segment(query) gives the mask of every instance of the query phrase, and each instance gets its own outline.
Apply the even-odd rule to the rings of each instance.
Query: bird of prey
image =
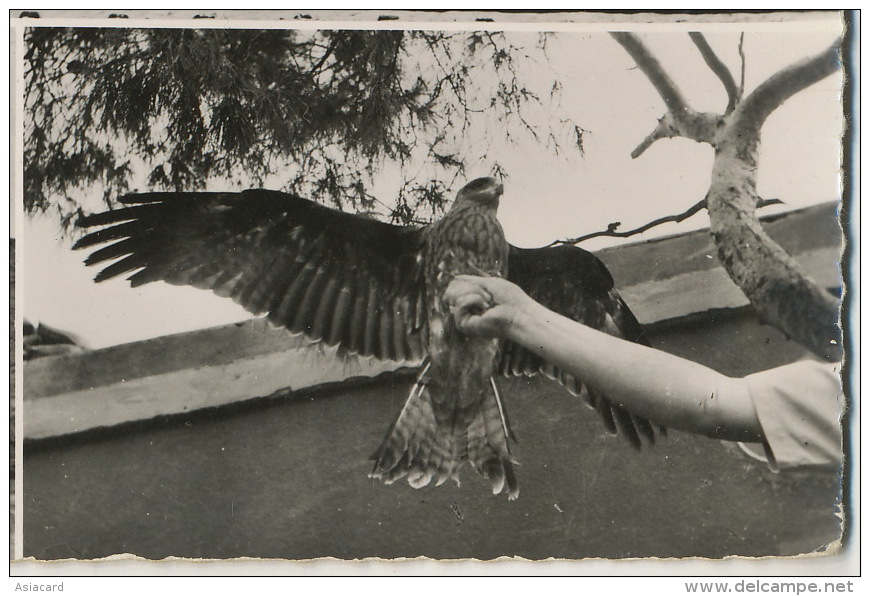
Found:
[[[461,189],[447,214],[423,227],[398,226],[335,210],[290,194],[266,190],[249,190],[238,193],[162,192],[122,196],[123,208],[83,217],[80,226],[99,227],[76,242],[77,249],[108,243],[85,259],[88,265],[111,262],[94,278],[97,282],[127,273],[133,287],[158,280],[212,290],[276,324],[350,354],[422,364],[419,376],[376,455],[372,476],[390,483],[404,477],[416,488],[457,478],[464,461],[491,482],[493,493],[516,499],[518,492],[508,419],[495,377],[543,374],[559,381],[577,395],[584,389],[581,382],[513,342],[464,336],[456,327],[442,294],[455,275],[468,274],[508,277],[539,302],[577,321],[632,341],[645,342],[641,327],[618,293],[605,266],[592,254],[572,245],[523,250],[507,243],[496,214],[504,186],[493,178],[478,178]],[[582,392],[613,434],[619,429],[635,447],[655,436],[649,422],[631,415],[608,398],[586,390]]]

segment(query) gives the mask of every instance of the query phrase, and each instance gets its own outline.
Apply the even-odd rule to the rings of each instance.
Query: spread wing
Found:
[[[520,286],[534,299],[554,311],[593,328],[627,340],[648,345],[640,324],[615,289],[612,277],[603,263],[591,253],[575,246],[560,246],[535,249],[522,249],[511,246],[508,279]],[[634,416],[608,399],[582,386],[581,380],[563,371],[517,344],[507,341],[502,345],[502,355],[499,367],[503,374],[513,376],[530,376],[540,374],[559,381],[574,394],[583,394],[594,409],[598,411],[610,432],[616,433],[618,428],[634,446],[640,446],[642,436],[653,442],[655,434],[649,421]]]
[[[107,264],[94,279],[99,281],[126,274],[133,287],[158,280],[210,290],[232,299],[254,314],[266,314],[271,321],[290,330],[341,348],[344,352],[400,361],[418,361],[425,353],[427,330],[422,271],[418,258],[422,229],[396,226],[324,207],[308,200],[276,191],[250,190],[239,193],[151,193],[127,195],[120,200],[126,207],[81,218],[80,227],[108,226],[89,233],[76,243],[75,249],[110,243],[85,259],[88,265]]]

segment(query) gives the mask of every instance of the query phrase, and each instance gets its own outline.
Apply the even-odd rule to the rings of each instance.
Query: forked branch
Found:
[[[715,149],[710,188],[704,200],[682,214],[661,218],[631,232],[617,232],[618,223],[609,225],[608,230],[575,239],[603,236],[625,237],[668,221],[682,221],[706,205],[710,218],[710,226],[720,262],[731,278],[747,297],[761,320],[774,325],[815,353],[834,362],[842,355],[842,338],[838,324],[839,302],[804,274],[799,264],[766,234],[756,214],[759,204],[756,186],[761,128],[768,116],[791,96],[832,74],[839,68],[839,39],[819,55],[800,61],[777,72],[760,85],[745,99],[741,100],[745,63],[741,42],[738,49],[741,56],[741,84],[739,88],[700,34],[693,34],[692,38],[710,67],[722,81],[729,94],[729,110],[722,114],[697,113],[689,108],[679,91],[659,63],[637,37],[629,33],[612,34],[636,61],[666,103],[667,111],[654,130],[631,155],[637,157],[658,138],[680,136],[711,144]]]
[[[691,108],[682,93],[651,52],[635,34],[623,32],[610,33],[628,52],[651,82],[666,104],[667,110],[655,129],[649,134],[631,154],[633,158],[637,158],[657,140],[679,136],[692,139],[700,142],[713,143],[719,115],[708,113],[700,113]]]
[[[691,32],[688,34],[699,50],[706,63],[723,84],[728,96],[728,103],[725,112],[726,115],[732,112],[740,99],[741,90],[737,86],[731,72],[715,53],[701,32]]]

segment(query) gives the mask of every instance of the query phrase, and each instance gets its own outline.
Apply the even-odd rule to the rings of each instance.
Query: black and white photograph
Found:
[[[194,574],[209,574],[234,560],[281,564],[282,574],[379,572],[413,559],[421,576],[446,573],[435,563],[489,564],[473,573],[510,573],[625,574],[600,567],[614,560],[660,576],[691,560],[703,574],[846,575],[856,573],[858,430],[853,286],[858,200],[853,178],[856,15],[847,11],[676,12],[340,10],[119,10],[10,11],[11,275],[10,574],[158,574],[198,560]]]

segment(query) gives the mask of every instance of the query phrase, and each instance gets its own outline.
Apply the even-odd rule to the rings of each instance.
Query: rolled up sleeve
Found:
[[[769,465],[775,471],[808,466],[841,467],[843,458],[841,419],[844,402],[841,382],[835,365],[809,361],[802,361],[753,374],[745,378],[763,433],[763,441]]]

